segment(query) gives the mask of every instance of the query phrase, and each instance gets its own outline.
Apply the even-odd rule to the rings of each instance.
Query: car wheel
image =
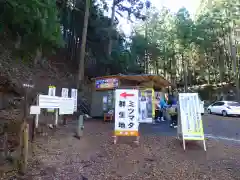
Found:
[[[222,114],[223,116],[227,116],[227,112],[224,110],[223,109]]]
[[[212,113],[210,109],[207,110],[208,114],[211,114]]]

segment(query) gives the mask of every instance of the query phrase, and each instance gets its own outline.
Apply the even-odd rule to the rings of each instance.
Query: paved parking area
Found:
[[[203,116],[203,121],[205,134],[207,134],[218,137],[223,137],[227,138],[240,140],[240,117],[225,117],[217,115],[211,115],[207,114]]]
[[[240,143],[240,118],[238,117],[225,117],[217,115],[212,115],[206,114],[202,116],[203,120],[204,132],[205,133],[207,137],[219,138],[224,139],[225,137],[226,141],[228,139],[239,140]],[[140,131],[145,135],[153,134],[155,135],[172,136],[176,136],[177,134],[177,130],[169,127],[169,122],[165,121],[166,122],[162,122],[155,124],[141,124],[140,127]]]

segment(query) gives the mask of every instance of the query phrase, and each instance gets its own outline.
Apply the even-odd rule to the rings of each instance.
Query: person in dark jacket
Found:
[[[162,117],[160,117],[161,115],[160,111],[160,107],[159,103],[160,99],[159,97],[156,97],[155,104],[155,120],[158,121],[160,121],[158,120]]]

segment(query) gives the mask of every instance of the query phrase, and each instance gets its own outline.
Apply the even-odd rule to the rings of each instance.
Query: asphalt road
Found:
[[[205,115],[201,116],[203,117],[204,133],[205,133],[207,137],[217,138],[224,139],[228,139],[239,140],[240,143],[240,117],[221,117],[223,116],[205,114]],[[176,136],[177,132],[177,130],[169,127],[169,122],[164,122],[153,124],[141,124],[140,127],[140,132],[143,134],[151,134],[169,136]]]
[[[205,134],[214,135],[212,136],[221,137],[235,139],[240,140],[240,117],[225,117],[217,115],[211,115],[207,114],[203,116],[203,118],[204,130]]]

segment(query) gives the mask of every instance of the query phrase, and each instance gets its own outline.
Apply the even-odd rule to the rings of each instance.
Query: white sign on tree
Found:
[[[33,115],[34,114],[35,115],[39,115],[41,111],[40,107],[38,106],[30,106],[30,114]]]
[[[117,89],[115,93],[115,132],[114,130],[115,137],[120,136],[137,136],[138,138],[139,120],[139,99],[138,90],[124,89]]]

